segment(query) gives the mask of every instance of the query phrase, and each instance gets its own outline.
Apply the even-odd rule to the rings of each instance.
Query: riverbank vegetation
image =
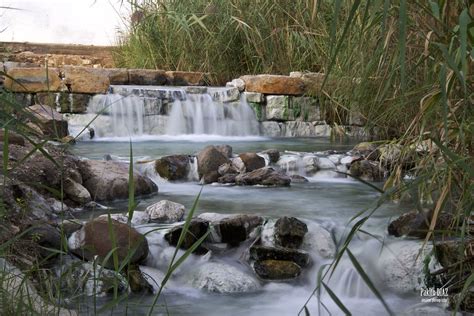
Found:
[[[214,84],[220,84],[245,74],[287,74],[292,71],[321,72],[326,75],[323,88],[316,93],[332,115],[334,125],[340,123],[338,118],[348,115],[356,115],[366,123],[368,129],[391,148],[390,176],[385,184],[383,198],[399,199],[410,195],[422,213],[427,209],[430,230],[425,240],[438,240],[446,234],[459,240],[459,254],[468,253],[469,237],[472,221],[474,183],[473,146],[474,115],[472,74],[474,53],[473,49],[474,31],[473,22],[474,6],[468,1],[381,1],[269,1],[217,1],[204,0],[191,2],[150,0],[139,3],[132,1],[135,14],[129,32],[122,37],[115,57],[120,65],[131,67],[146,67],[208,72],[212,75]],[[462,260],[453,264],[450,272],[456,281],[454,290],[465,295],[474,281],[471,273]],[[447,231],[434,230],[438,219],[446,212],[455,216],[455,224]],[[410,180],[405,177],[408,169]]]

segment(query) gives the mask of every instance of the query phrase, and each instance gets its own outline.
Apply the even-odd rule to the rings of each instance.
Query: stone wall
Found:
[[[95,95],[112,92],[120,94],[120,86],[167,86],[188,86],[185,93],[214,93],[212,87],[205,87],[208,78],[206,73],[156,70],[105,68],[97,68],[70,66],[64,66],[55,68],[31,67],[13,67],[9,64],[4,64],[5,77],[4,88],[13,93],[16,100],[27,106],[38,104],[53,106],[61,113],[86,113],[90,99]],[[350,136],[365,137],[366,133],[361,123],[350,116],[347,122],[341,122],[334,127],[329,125],[324,110],[320,103],[320,91],[325,74],[315,73],[311,74],[293,73],[289,76],[264,75],[244,76],[227,83],[228,90],[226,97],[217,101],[229,103],[239,102],[241,95],[253,109],[260,124],[262,135],[274,137],[303,137],[349,135]],[[137,95],[143,95],[145,89],[137,88]],[[151,98],[166,99],[159,94]]]

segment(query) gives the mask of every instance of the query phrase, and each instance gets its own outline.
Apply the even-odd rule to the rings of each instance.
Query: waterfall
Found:
[[[70,120],[71,130],[78,125],[84,125],[92,120],[91,124],[97,138],[104,139],[132,137],[168,136],[173,137],[186,135],[219,136],[236,136],[243,137],[259,135],[259,125],[253,110],[247,103],[245,98],[229,88],[216,88],[196,87],[191,88],[161,87],[141,88],[120,86],[113,89],[111,94],[94,96],[89,103],[87,114],[73,116]]]

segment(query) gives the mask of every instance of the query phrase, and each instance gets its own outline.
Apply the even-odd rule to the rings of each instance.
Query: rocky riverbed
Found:
[[[33,289],[43,295],[46,283],[60,279],[59,290],[67,299],[61,305],[74,309],[78,308],[76,296],[112,298],[113,293],[141,293],[146,298],[159,290],[169,264],[177,250],[178,257],[190,248],[194,252],[175,272],[166,286],[172,291],[167,298],[179,303],[176,292],[195,302],[198,313],[211,313],[202,303],[212,298],[198,293],[218,293],[228,295],[232,313],[236,314],[237,293],[256,293],[266,314],[274,310],[270,300],[291,289],[289,308],[294,311],[304,303],[292,295],[308,296],[320,268],[334,259],[348,231],[347,219],[379,197],[376,192],[353,179],[359,178],[380,186],[389,174],[387,166],[401,156],[396,147],[390,145],[376,146],[370,143],[360,143],[350,150],[291,151],[275,149],[237,151],[231,146],[222,144],[203,146],[199,150],[156,157],[137,157],[132,167],[123,159],[112,154],[98,160],[77,156],[60,144],[45,144],[41,149],[20,135],[10,134],[8,150],[8,173],[3,175],[2,199],[6,210],[1,233],[2,245],[10,242],[4,266],[7,272],[19,269],[27,273],[32,266],[39,267],[41,272],[27,275]],[[417,300],[403,298],[431,285],[428,272],[450,267],[455,241],[444,241],[422,249],[421,239],[425,236],[432,213],[407,213],[396,219],[402,208],[408,211],[410,206],[388,204],[380,216],[368,221],[368,230],[376,236],[387,239],[387,249],[365,234],[358,234],[351,248],[363,265],[374,272],[370,275],[395,307],[406,310],[406,302],[423,312],[423,307],[416,306]],[[367,300],[373,313],[384,311],[345,256],[335,279],[328,284],[357,311],[359,307],[352,298]],[[133,171],[133,190],[139,204],[131,218],[123,205],[129,196],[129,173]],[[206,185],[199,206],[187,224],[183,221],[189,214],[200,183]],[[455,224],[449,214],[443,214],[438,229],[444,229]],[[32,111],[46,122],[56,114]],[[41,308],[55,306],[39,295]],[[85,312],[91,305],[80,303],[78,312]],[[37,130],[44,135],[51,128],[42,123],[43,130]],[[241,300],[257,307],[258,301]],[[196,302],[197,297],[203,298],[201,303]]]

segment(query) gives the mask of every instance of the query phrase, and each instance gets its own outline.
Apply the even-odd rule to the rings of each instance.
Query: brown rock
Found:
[[[279,186],[289,186],[291,182],[291,178],[286,175],[280,173],[272,168],[264,167],[266,168],[261,168],[247,173],[238,175],[235,180],[236,184],[241,185],[256,185]]]
[[[287,76],[273,75],[250,75],[246,76],[242,76],[241,79],[244,80],[247,93],[248,92],[255,92],[267,94],[284,95],[301,95],[305,93],[305,85],[301,78],[291,77]]]
[[[166,75],[170,84],[179,86],[196,85],[205,85],[206,83],[206,73],[196,72],[173,71],[168,71],[167,70]]]
[[[99,70],[103,74],[108,77],[111,85],[128,85],[129,83],[129,73],[128,69],[122,68],[104,68]]]
[[[382,181],[384,177],[384,169],[380,167],[379,163],[374,161],[366,160],[359,160],[352,163],[350,167],[350,173],[354,176],[362,179],[366,181]]]
[[[53,107],[58,107],[61,113],[83,113],[87,111],[87,107],[89,102],[92,97],[90,94],[82,94],[63,92],[58,93],[36,93],[35,98],[37,104],[46,105]]]
[[[13,68],[8,70],[4,85],[5,88],[13,92],[27,92],[31,93],[52,91],[50,92],[57,92],[62,90],[63,86],[60,78],[58,69],[54,68],[41,68]]]
[[[107,92],[110,85],[109,77],[99,69],[83,67],[72,67],[68,66],[63,68],[65,83],[69,91],[73,93],[99,94]]]
[[[240,158],[243,162],[245,166],[247,172],[249,172],[265,167],[265,158],[261,157],[255,153],[243,153],[239,155]]]
[[[145,237],[134,229],[126,224],[113,220],[109,223],[107,218],[105,219],[96,219],[85,224],[82,229],[73,234],[69,240],[69,249],[74,253],[90,261],[94,260],[95,255],[99,257],[98,260],[102,263],[105,258],[110,253],[112,249],[116,248],[116,252],[119,261],[119,265],[128,257],[129,253],[134,252],[129,261],[130,264],[138,264],[146,259],[149,251],[147,241]],[[106,262],[105,267],[114,268],[113,256],[110,256],[109,260]]]
[[[228,162],[228,159],[214,146],[208,146],[198,153],[197,157],[198,163],[198,171],[199,175],[204,183],[210,183],[215,182],[219,179],[218,167]]]
[[[36,105],[26,108],[34,117],[31,121],[40,128],[43,135],[55,138],[60,139],[68,135],[68,123],[61,114],[57,112],[52,108],[48,106]]]
[[[396,237],[407,236],[419,238],[425,238],[426,235],[429,229],[429,226],[431,222],[431,215],[418,212],[419,211],[412,211],[403,214],[398,218],[390,223],[388,227],[388,234]],[[446,213],[441,213],[438,218],[436,223],[435,230],[448,230],[453,222],[453,217]]]
[[[308,231],[307,225],[303,222],[294,217],[288,217],[284,216],[286,217],[279,218],[275,224],[275,241],[277,245],[288,248],[299,248],[303,241],[304,236]]]
[[[186,155],[172,155],[170,156],[166,156],[156,160],[155,165],[155,169],[158,174],[163,178],[171,180],[184,180],[187,178],[189,167],[189,157]]]
[[[167,83],[167,77],[164,71],[162,70],[137,69],[136,69],[128,69],[129,77],[129,84],[134,85],[163,85]]]
[[[24,146],[25,144],[25,140],[23,136],[21,136],[21,135],[9,130],[8,133],[8,140],[9,144],[19,145],[20,146]],[[0,142],[4,142],[4,139],[5,133],[4,129],[0,129]]]

